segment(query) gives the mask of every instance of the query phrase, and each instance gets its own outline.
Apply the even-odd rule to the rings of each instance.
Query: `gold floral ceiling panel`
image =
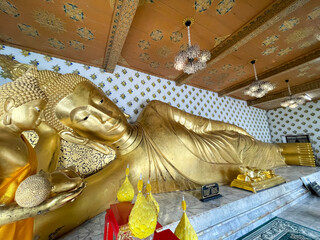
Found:
[[[54,56],[103,68],[110,73],[117,64],[175,81],[179,85],[186,84],[217,92],[221,96],[226,95],[245,100],[253,100],[243,95],[243,89],[253,81],[254,74],[250,61],[256,59],[257,74],[278,85],[270,94],[282,91],[286,88],[284,80],[289,78],[292,85],[304,84],[319,78],[320,62],[315,60],[320,57],[320,0],[216,0],[98,0],[87,1],[83,0],[72,1],[52,0],[0,0],[0,41],[5,44],[43,53],[50,56]],[[174,69],[174,59],[176,54],[187,47],[187,30],[183,22],[186,17],[191,17],[195,20],[191,26],[191,43],[199,45],[201,49],[211,50],[211,57],[205,69],[194,74],[188,75]],[[299,72],[302,67],[308,70]]]
[[[306,1],[306,3],[298,5],[294,8],[287,8],[276,18],[271,20],[268,26],[263,25],[257,34],[251,34],[245,40],[229,49],[229,53],[222,56],[218,56],[219,60],[213,60],[206,69],[191,80],[189,84],[199,87],[208,89],[209,88],[214,89],[219,92],[231,86],[242,82],[254,76],[253,68],[249,61],[256,59],[256,66],[258,74],[269,70],[299,57],[307,53],[311,53],[320,47],[320,18],[314,13],[320,10],[318,6],[320,2],[316,1]],[[246,99],[242,93],[242,90],[233,96],[241,97],[241,99]],[[280,90],[277,87],[274,91]],[[288,75],[287,78],[293,77]]]
[[[90,1],[33,0],[26,0],[22,1],[16,0],[0,0],[0,17],[1,25],[0,40],[6,44],[36,51],[50,55],[85,63],[91,65],[102,67],[105,54],[106,42],[108,38],[110,25],[112,20],[113,8],[112,2],[100,0]]]
[[[175,55],[182,49],[186,48],[188,40],[187,37],[187,30],[183,21],[187,16],[195,18],[194,24],[191,27],[191,42],[199,45],[201,49],[206,49],[211,50],[218,45],[235,31],[241,27],[258,13],[273,2],[270,0],[260,0],[253,4],[249,1],[223,0],[218,1],[204,0],[198,0],[194,1],[188,0],[164,0],[146,1],[141,1],[137,9],[135,17],[131,27],[121,54],[126,61],[129,67],[169,79],[174,80],[182,73],[173,68]]]

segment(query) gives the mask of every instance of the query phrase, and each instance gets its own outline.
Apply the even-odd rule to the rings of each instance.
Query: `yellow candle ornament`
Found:
[[[160,208],[158,203],[154,197],[152,196],[151,189],[151,185],[149,180],[148,179],[147,190],[147,195],[146,197],[147,201],[152,202],[157,210],[157,214],[159,215]]]
[[[119,202],[131,202],[134,197],[134,189],[131,183],[128,178],[129,172],[129,165],[128,163],[126,170],[126,175],[125,179],[123,183],[119,189],[117,193],[117,198]]]
[[[129,216],[129,223],[128,221],[129,228],[133,236],[141,239],[146,238],[152,234],[155,230],[157,222],[157,211],[153,202],[151,201],[147,201],[141,191],[142,191],[143,186],[142,175],[140,175],[140,179],[138,183],[138,191],[137,199],[134,206],[131,211],[130,215]]]
[[[183,196],[182,204],[183,214],[179,223],[175,230],[175,235],[181,240],[198,240],[198,238],[195,231],[190,222],[186,214],[186,203]]]
[[[159,210],[160,210],[158,202],[156,201],[151,192],[151,185],[149,180],[148,179],[148,183],[146,187],[147,192],[147,196],[146,197],[147,201],[151,201],[154,205],[157,211],[157,214],[159,214]]]

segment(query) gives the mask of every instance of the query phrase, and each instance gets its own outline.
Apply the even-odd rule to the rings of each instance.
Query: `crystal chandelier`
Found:
[[[289,97],[287,98],[279,104],[283,107],[295,108],[300,104],[306,103],[305,102],[305,97],[303,95],[297,96],[292,96],[291,89],[290,90],[289,80],[285,80],[288,86]]]
[[[178,53],[175,58],[175,63],[174,65],[175,69],[180,70],[178,71],[183,70],[185,73],[190,74],[194,73],[205,68],[206,66],[206,62],[210,59],[211,55],[209,51],[207,50],[200,50],[200,47],[197,45],[191,45],[190,28],[191,25],[194,19],[190,18],[185,21],[185,25],[187,26],[188,34],[188,46],[186,50],[183,50]]]
[[[255,66],[255,60],[252,60],[251,63],[253,66],[255,76],[255,80],[249,87],[245,89],[244,94],[253,97],[259,98],[263,97],[266,93],[274,89],[275,87],[273,84],[267,81],[263,81],[259,80],[258,79]]]

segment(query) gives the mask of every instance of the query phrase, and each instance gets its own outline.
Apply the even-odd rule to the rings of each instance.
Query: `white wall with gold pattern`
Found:
[[[234,124],[243,128],[257,139],[266,142],[270,142],[271,140],[267,119],[266,111],[252,107],[248,107],[246,102],[228,97],[219,98],[216,93],[185,85],[181,86],[176,86],[174,82],[165,79],[152,76],[125,67],[117,66],[113,74],[107,73],[102,69],[35,53],[6,46],[0,45],[0,54],[10,55],[16,60],[22,63],[33,64],[37,66],[39,70],[52,70],[63,74],[68,73],[75,73],[87,78],[103,89],[107,96],[117,104],[123,111],[131,116],[130,122],[134,122],[143,108],[152,100],[159,100],[171,104],[171,105],[190,113],[211,119],[218,120]],[[0,85],[9,81],[1,72]]]
[[[287,135],[309,134],[314,152],[319,160],[320,158],[320,100],[315,100],[317,101],[308,102],[294,109],[286,108],[280,108],[273,110],[267,111],[268,120],[271,132],[272,142],[278,143],[282,142],[282,136]]]

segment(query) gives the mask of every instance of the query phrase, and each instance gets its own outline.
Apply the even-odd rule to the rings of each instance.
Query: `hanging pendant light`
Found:
[[[258,79],[255,66],[255,60],[252,60],[251,63],[253,66],[255,77],[255,82],[252,83],[249,87],[245,89],[244,94],[253,97],[259,98],[263,97],[266,93],[274,89],[275,87],[273,84],[267,81],[263,81],[259,80]]]
[[[185,26],[187,27],[188,33],[188,46],[186,50],[183,50],[178,53],[175,58],[175,63],[174,65],[175,69],[180,70],[188,74],[191,74],[203,69],[206,67],[206,62],[210,59],[211,55],[209,51],[207,50],[200,50],[200,47],[197,45],[191,45],[190,28],[191,25],[194,20],[191,18],[187,18],[185,22]]]
[[[288,87],[289,97],[287,98],[279,104],[283,107],[296,108],[298,105],[303,104],[305,103],[305,99],[304,95],[296,96],[292,96],[291,89],[290,90],[289,80],[285,80],[285,83],[286,81]]]

